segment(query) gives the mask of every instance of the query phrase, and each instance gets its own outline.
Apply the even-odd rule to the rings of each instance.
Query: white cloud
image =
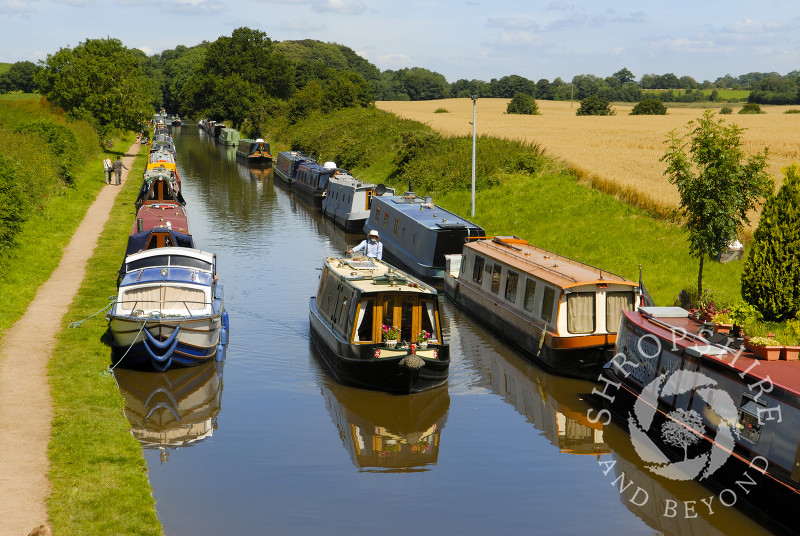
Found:
[[[722,30],[726,32],[735,33],[753,34],[786,30],[788,28],[785,24],[770,22],[764,22],[758,21],[748,18],[725,25]]]
[[[346,2],[342,0],[327,0],[322,2],[314,2],[312,5],[315,10],[324,13],[334,13],[346,15],[356,15],[364,13],[367,9],[365,5],[360,1],[350,2]]]
[[[524,30],[537,29],[540,25],[531,19],[517,18],[489,18],[486,23],[485,27],[496,27],[514,30]]]
[[[0,0],[0,14],[17,15],[26,15],[38,12],[36,8],[31,5],[31,3],[23,0]]]

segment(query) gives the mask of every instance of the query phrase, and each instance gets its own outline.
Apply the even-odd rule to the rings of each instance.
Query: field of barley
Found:
[[[634,104],[624,103],[612,104],[614,116],[576,116],[577,103],[538,100],[539,116],[505,114],[508,99],[478,99],[476,107],[476,134],[536,143],[550,156],[562,161],[577,172],[581,178],[608,191],[626,192],[625,198],[640,206],[670,209],[680,205],[677,190],[664,175],[665,165],[659,160],[665,152],[667,135],[673,129],[684,135],[688,121],[700,116],[705,108],[682,106],[669,107],[666,116],[628,115]],[[734,111],[729,115],[717,115],[727,124],[734,123],[745,129],[743,136],[743,150],[749,154],[769,148],[769,172],[776,182],[776,188],[782,184],[781,168],[794,161],[800,161],[800,114],[783,114],[790,106],[761,106],[766,113],[755,115],[736,114],[743,104],[728,104]],[[473,100],[465,98],[415,102],[387,101],[376,102],[376,107],[401,117],[425,123],[445,135],[472,135]],[[751,229],[758,222],[755,215],[751,220]],[[449,113],[433,113],[438,109],[445,109]]]

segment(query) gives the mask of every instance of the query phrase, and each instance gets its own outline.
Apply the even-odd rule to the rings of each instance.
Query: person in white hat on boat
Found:
[[[380,260],[382,259],[383,246],[379,239],[379,233],[375,230],[371,230],[368,234],[368,238],[362,241],[359,245],[354,248],[349,250],[350,255],[363,250],[365,255],[369,258],[374,258]]]

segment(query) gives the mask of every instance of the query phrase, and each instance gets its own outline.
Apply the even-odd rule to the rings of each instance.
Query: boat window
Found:
[[[380,207],[376,207],[374,215],[375,221],[376,223],[379,222],[380,218],[380,214],[381,210]]]
[[[630,291],[621,291],[619,292],[606,292],[606,331],[614,334],[618,330],[623,311],[634,311],[634,294]]]
[[[567,330],[571,333],[593,333],[595,330],[595,324],[596,294],[593,292],[573,292],[567,295]]]
[[[482,283],[482,278],[484,267],[485,259],[482,257],[476,256],[474,262],[473,275],[472,280],[479,285]]]
[[[439,336],[436,327],[436,302],[428,300],[423,300],[422,303],[424,307],[421,312],[421,330],[425,330],[431,334],[429,338],[430,341],[438,341]]]
[[[163,309],[180,311],[191,310],[201,310],[205,308],[206,304],[204,291],[200,289],[196,289],[175,287],[163,287]]]
[[[389,212],[388,211],[384,213],[383,227],[384,229],[388,229],[389,216]]]
[[[356,320],[353,340],[356,342],[372,342],[373,336],[374,300],[370,299],[360,301]]]
[[[512,271],[508,271],[506,280],[505,293],[505,298],[512,303],[516,303],[518,280],[519,276],[518,273]]]
[[[131,271],[146,267],[159,266],[165,266],[169,265],[169,255],[157,255],[148,257],[137,259],[128,263],[127,266],[127,271]]]
[[[533,312],[535,295],[536,287],[536,281],[530,279],[526,279],[526,283],[524,301],[524,309],[530,312]]]
[[[384,295],[382,298],[382,324],[391,327],[394,323],[394,300],[393,296],[388,296]]]
[[[415,333],[412,332],[413,326],[413,319],[414,305],[417,300],[415,297],[409,296],[403,296],[401,304],[401,319],[400,330],[401,332],[400,341],[410,341],[414,340]]]
[[[399,220],[396,218],[395,217],[394,226],[394,235],[397,235],[398,233]]]
[[[551,322],[553,315],[553,310],[555,303],[555,290],[551,287],[545,286],[544,291],[542,303],[541,314],[541,318],[546,322]]]
[[[502,268],[501,264],[494,264],[492,272],[491,291],[496,294],[499,292],[501,276]]]
[[[338,327],[341,332],[345,332],[346,328],[347,320],[348,298],[350,297],[346,294],[341,294],[337,314],[335,321],[336,326]]]

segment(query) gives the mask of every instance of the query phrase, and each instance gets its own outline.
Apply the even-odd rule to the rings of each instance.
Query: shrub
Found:
[[[449,111],[445,108],[441,107],[434,110],[434,113],[449,113]]]
[[[506,112],[509,114],[539,115],[538,105],[533,97],[527,94],[517,92],[507,106]]]
[[[644,99],[635,105],[629,115],[667,115],[667,110],[662,101],[655,99]]]
[[[754,241],[745,263],[742,275],[742,295],[745,300],[759,309],[766,319],[778,321],[796,316],[800,310],[800,165],[794,163],[783,169],[786,178],[776,196],[767,199],[754,235]]]
[[[25,183],[18,179],[14,164],[7,158],[0,154],[0,253],[4,252],[11,247],[17,234],[20,230],[22,223],[27,219],[29,210],[24,191]]]
[[[614,115],[614,112],[611,110],[609,101],[595,95],[592,95],[582,100],[579,108],[576,112],[576,115],[581,116],[587,116],[591,115],[602,116]]]
[[[784,114],[800,114],[800,109],[789,109],[784,112]]]
[[[720,110],[719,114],[732,114],[732,108],[729,106],[723,106]]]
[[[760,106],[756,103],[747,103],[743,105],[742,109],[739,110],[738,114],[759,114],[766,113],[761,110]]]

